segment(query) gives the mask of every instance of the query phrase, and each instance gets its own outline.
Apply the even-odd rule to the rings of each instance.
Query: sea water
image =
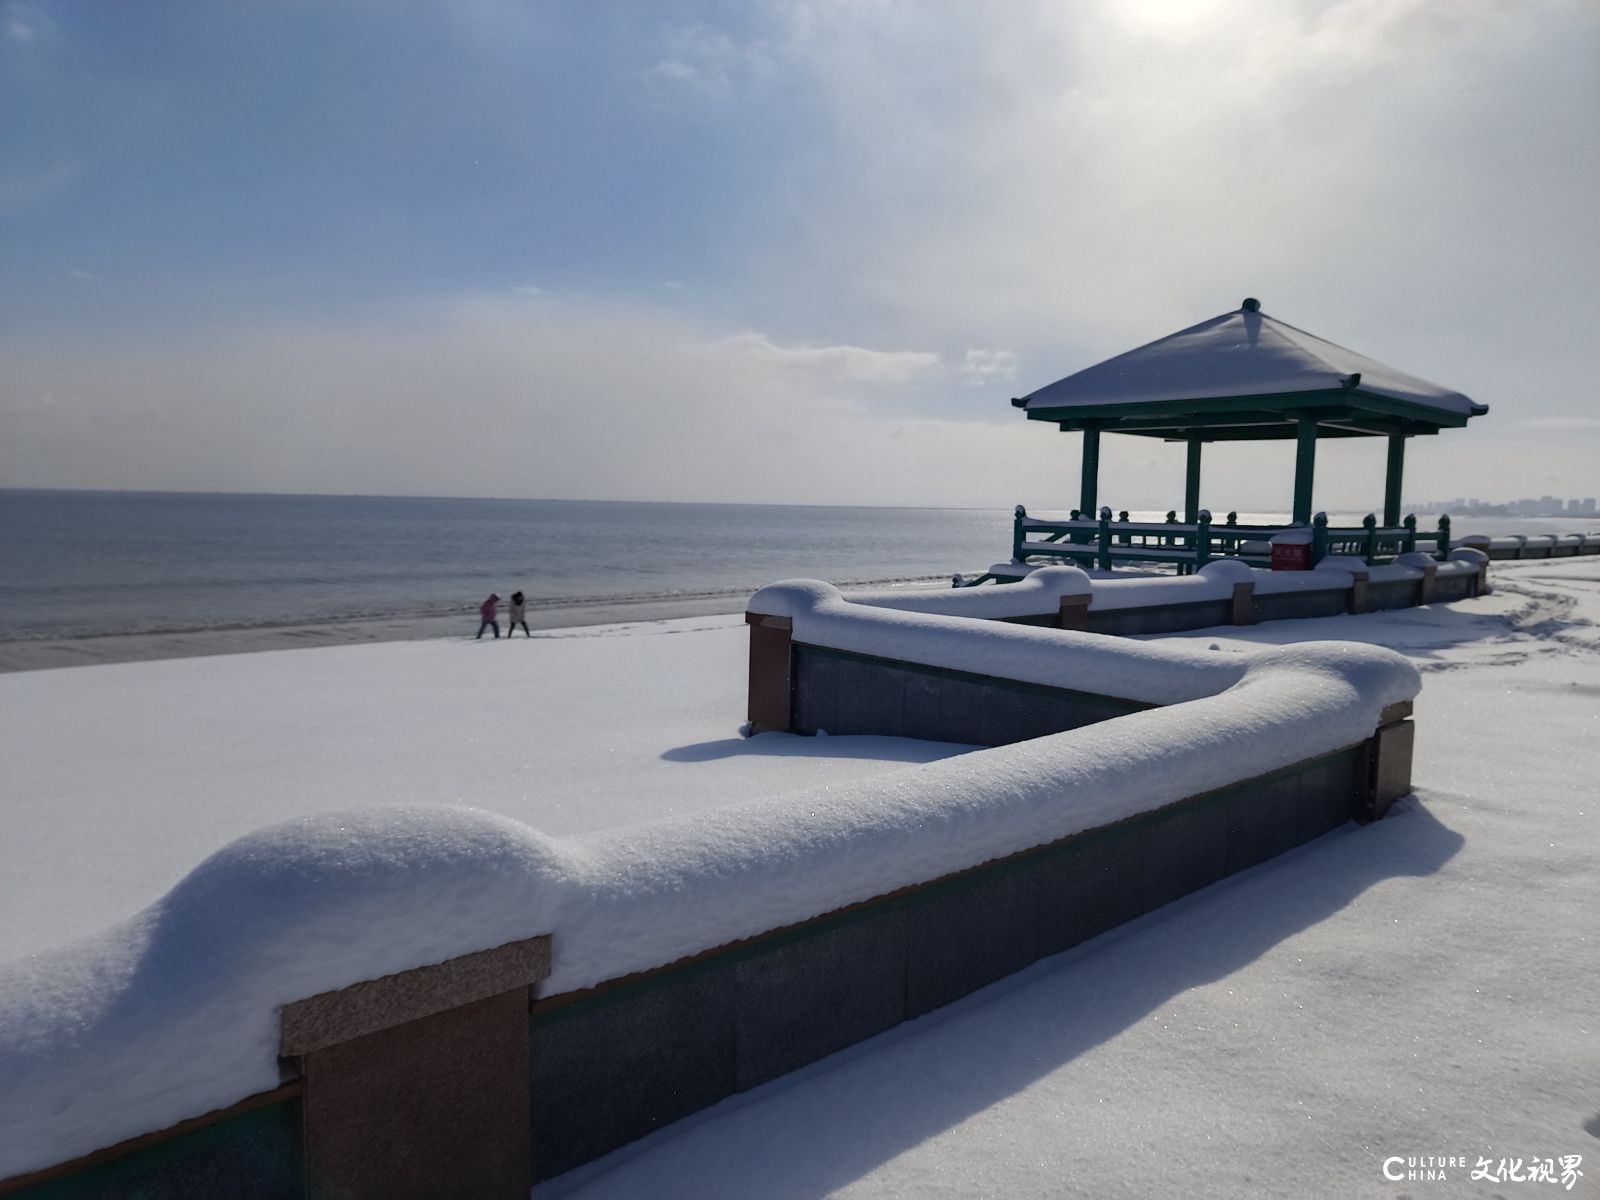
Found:
[[[748,593],[776,579],[805,577],[853,587],[941,581],[1010,558],[1011,511],[999,509],[879,508],[436,498],[0,490],[0,639],[256,628],[373,618],[429,618],[461,613],[468,620],[488,593],[526,592],[531,611],[575,625],[590,619],[651,619],[694,600],[702,611],[738,611]],[[1566,525],[1600,527],[1596,521],[1468,519],[1455,532],[1568,532]],[[1283,514],[1239,514],[1243,522],[1285,521]]]
[[[854,586],[946,578],[956,570],[976,571],[1010,555],[1010,512],[1001,510],[861,508],[430,498],[0,490],[0,639],[63,635],[230,629],[338,620],[471,614],[488,593],[526,592],[530,609],[563,608],[580,624],[587,609],[629,606],[643,617],[671,601],[724,598],[731,613],[750,592],[775,579],[806,576]]]

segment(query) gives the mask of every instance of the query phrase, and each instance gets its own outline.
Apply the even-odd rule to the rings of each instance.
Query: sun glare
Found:
[[[1154,35],[1180,38],[1211,28],[1232,4],[1232,0],[1113,0],[1113,9],[1120,20],[1129,26]]]

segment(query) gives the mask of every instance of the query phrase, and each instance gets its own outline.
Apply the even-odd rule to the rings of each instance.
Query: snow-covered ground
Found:
[[[742,617],[726,616],[547,632],[530,639],[391,643],[0,674],[0,762],[5,763],[4,836],[0,843],[0,962],[118,923],[162,895],[206,856],[232,840],[278,820],[375,804],[460,803],[490,809],[556,835],[604,829],[865,777],[969,748],[879,736],[819,739],[772,733],[744,740],[747,633]]]
[[[1528,1196],[1600,1193],[1600,664],[1600,562],[1495,563],[1496,595],[1446,607],[1190,634],[1222,650],[1307,637],[1349,637],[1401,649],[1423,669],[1415,797],[1374,827],[1345,829],[984,990],[968,999],[721,1105],[536,1190],[536,1196],[860,1197],[999,1196]],[[1416,1166],[1385,1160],[1430,1157],[1458,1162]],[[1562,1157],[1577,1155],[1582,1176],[1563,1172]],[[1516,1182],[1546,1168],[1556,1182]],[[1442,1170],[1444,1178],[1406,1177],[1410,1171]]]
[[[628,631],[562,658],[529,641],[386,650],[55,672],[14,688],[25,786],[78,804],[80,820],[66,825],[34,803],[35,846],[18,845],[16,872],[64,895],[88,894],[100,931],[0,963],[0,1178],[47,1165],[238,1101],[277,1083],[277,1008],[292,1000],[546,931],[559,939],[548,990],[582,988],[780,927],[1341,747],[1368,736],[1384,706],[1416,696],[1421,677],[1401,655],[1338,641],[1234,654],[851,605],[825,583],[763,589],[794,611],[796,633],[947,665],[1014,666],[1153,685],[1170,704],[1090,727],[951,758],[952,747],[914,747],[915,754],[946,758],[864,779],[816,768],[835,738],[680,741],[698,701],[710,716],[737,712],[738,655],[709,678],[691,660],[695,638],[738,638],[739,625],[663,631],[691,648]],[[98,857],[142,867],[193,837],[185,818],[219,795],[218,816],[264,824],[203,859],[156,902],[130,915],[113,907],[127,882],[86,874],[74,839],[121,798],[130,817]],[[564,748],[539,765],[515,737],[501,762],[486,767],[484,696],[507,697],[515,713],[537,691],[551,691],[546,737]],[[77,711],[98,685],[120,692],[132,741],[84,746],[86,776],[67,789],[55,781]],[[622,790],[597,793],[592,820],[604,809],[616,824],[553,836],[547,828],[565,778],[622,777]],[[760,787],[743,771],[703,772],[681,810],[665,815],[663,773],[767,752],[788,758]],[[874,739],[857,751],[905,758],[914,748]],[[29,927],[50,925],[55,909],[36,903]]]
[[[1496,564],[1497,595],[1448,607],[1191,634],[1208,657],[1301,638],[1350,637],[1400,649],[1420,665],[1418,796],[1374,828],[1344,830],[891,1033],[726,1104],[540,1190],[585,1195],[1417,1195],[1520,1194],[1515,1183],[1469,1184],[1475,1158],[1589,1159],[1582,1188],[1600,1176],[1588,1151],[1600,1130],[1600,1059],[1589,999],[1600,992],[1595,901],[1600,845],[1592,813],[1600,763],[1600,562]],[[0,678],[0,755],[7,767],[7,838],[0,852],[0,955],[29,952],[129,917],[225,842],[284,817],[408,800],[473,802],[555,834],[590,833],[861,778],[963,749],[883,739],[736,738],[744,698],[744,628],[737,617],[579,631],[516,642],[398,644],[28,673]],[[1383,1180],[1383,1160],[1391,1156],[1467,1156],[1446,1184]],[[543,853],[478,823],[444,830],[465,855]],[[200,870],[166,913],[225,930],[231,914],[212,912]],[[358,856],[371,840],[354,827],[315,830],[325,854]],[[248,867],[249,842],[231,860]]]

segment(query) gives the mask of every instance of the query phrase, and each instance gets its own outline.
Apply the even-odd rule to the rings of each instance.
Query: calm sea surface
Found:
[[[1004,510],[756,506],[459,499],[0,490],[0,640],[66,634],[238,629],[371,617],[422,617],[471,612],[488,592],[526,591],[532,608],[570,609],[579,624],[585,607],[635,604],[646,615],[652,602],[726,598],[731,613],[753,589],[779,578],[808,577],[856,585],[945,578],[954,571],[975,572],[1010,555],[1010,511]],[[1458,523],[1458,532],[1547,532],[1561,522],[1487,520]]]
[[[1003,511],[759,506],[456,499],[0,490],[0,638],[93,633],[238,628],[368,617],[407,617],[472,612],[489,592],[526,591],[531,608],[633,603],[727,596],[731,612],[749,592],[775,579],[800,576],[857,584],[946,577],[954,570],[978,570],[1009,555],[1010,513]]]

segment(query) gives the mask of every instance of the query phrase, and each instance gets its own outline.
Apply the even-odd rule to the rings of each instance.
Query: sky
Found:
[[[875,0],[422,3],[168,0],[156,5],[0,0],[0,486],[1060,508],[1076,503],[1080,437],[1022,417],[1009,399],[1258,296],[1268,314],[1489,404],[1490,415],[1409,445],[1408,498],[1600,495],[1600,7],[1586,0],[1007,0],[993,5]],[[1293,442],[1208,448],[1202,502],[1218,511],[1285,509],[1292,488]],[[1181,506],[1184,450],[1149,439],[1103,438],[1100,500],[1133,509]],[[1384,442],[1353,438],[1321,447],[1315,503],[1333,510],[1382,508]]]

